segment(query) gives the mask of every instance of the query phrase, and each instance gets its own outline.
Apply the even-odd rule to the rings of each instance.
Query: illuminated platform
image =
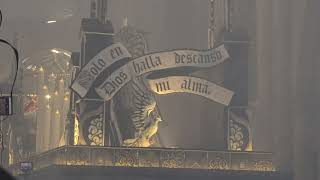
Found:
[[[36,171],[51,166],[87,166],[124,167],[147,168],[169,168],[192,169],[223,170],[233,170],[237,171],[241,170],[252,171],[275,171],[275,170],[272,160],[272,153],[258,152],[247,152],[225,151],[214,151],[196,150],[174,149],[140,148],[126,148],[82,146],[65,146],[25,159],[25,161],[33,162],[34,170]],[[14,169],[18,171],[18,162]]]
[[[89,179],[94,180],[114,179],[121,180],[161,180],[165,179],[170,180],[176,180],[180,179],[187,180],[207,180],[211,179],[228,180],[253,180],[257,179],[264,180],[288,180],[292,177],[288,174],[282,174],[275,170],[272,160],[272,153],[258,152],[213,151],[201,150],[171,149],[145,148],[127,148],[80,146],[64,146],[29,158],[24,160],[34,163],[34,171],[27,177],[34,180],[46,179],[47,180],[85,180]],[[12,166],[15,173],[19,174],[19,162],[16,165]]]

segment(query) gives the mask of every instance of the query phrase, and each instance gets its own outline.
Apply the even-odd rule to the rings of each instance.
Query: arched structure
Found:
[[[71,64],[70,66],[71,53],[62,49],[52,49],[40,52],[22,61],[22,72],[23,80],[21,85],[23,98],[24,119],[34,124],[34,129],[36,146],[35,151],[37,153],[58,147],[59,145],[63,145],[64,140],[65,122],[69,107],[69,98],[70,92],[69,87],[71,79]]]

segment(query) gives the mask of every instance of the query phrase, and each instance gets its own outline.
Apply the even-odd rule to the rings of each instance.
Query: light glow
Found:
[[[51,51],[52,53],[56,53],[57,54],[61,52],[55,49],[52,49]]]
[[[32,69],[32,71],[36,71],[37,70],[37,66],[33,66]]]
[[[75,116],[74,119],[74,145],[78,145],[79,143],[79,135],[80,137],[79,132],[79,122],[77,116]]]
[[[49,24],[56,23],[58,21],[54,20],[50,20],[46,22]]]
[[[48,93],[45,97],[45,98],[49,100],[51,97]]]
[[[69,57],[71,57],[71,54],[69,53],[63,52],[63,54]]]

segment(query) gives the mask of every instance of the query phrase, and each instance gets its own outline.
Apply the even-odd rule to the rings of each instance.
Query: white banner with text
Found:
[[[168,69],[174,68],[185,67],[208,68],[219,64],[223,62],[229,58],[229,55],[224,46],[222,45],[216,48],[203,51],[191,50],[178,50],[163,52],[155,53],[143,56],[135,59],[129,62],[112,73],[100,86],[95,88],[98,95],[108,101],[127,83],[133,78],[144,74],[149,72]]]

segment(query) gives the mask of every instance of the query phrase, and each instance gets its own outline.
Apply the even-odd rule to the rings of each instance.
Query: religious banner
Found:
[[[154,80],[148,80],[149,87],[150,87],[152,91],[160,95],[172,93],[180,93],[178,92],[190,93],[205,97],[218,103],[220,103],[227,106],[230,102],[234,93],[231,91],[220,86],[216,84],[200,78],[185,76],[169,76],[171,77],[162,78]]]
[[[120,42],[112,45],[103,50],[90,61],[80,72],[78,76],[70,87],[83,98],[88,93],[91,88],[95,88],[96,93],[106,101],[112,100],[111,107],[113,114],[113,121],[111,125],[113,133],[113,142],[118,145],[132,147],[157,147],[162,145],[157,135],[158,125],[162,120],[157,107],[157,103],[155,99],[155,94],[184,93],[189,93],[201,96],[226,106],[228,106],[234,93],[212,82],[199,78],[187,76],[169,76],[157,79],[148,75],[155,75],[163,70],[183,70],[188,67],[195,69],[208,68],[222,63],[230,57],[223,44],[215,48],[204,50],[195,50],[187,49],[158,52],[145,55],[135,58],[140,53],[134,54],[135,51],[126,49],[128,44]],[[80,136],[87,142],[84,144],[99,145],[104,142],[101,138],[101,117],[98,113],[87,118],[82,117],[81,119],[88,119],[80,125]],[[125,63],[117,67],[111,66],[118,61]],[[103,81],[96,82],[99,75],[106,77]],[[120,60],[125,58],[129,61],[124,62]],[[87,116],[90,112],[86,111],[83,114]],[[108,75],[104,74],[108,71]]]
[[[131,57],[131,55],[123,45],[119,43],[116,43],[110,46],[109,46],[96,55],[93,59],[90,60],[88,64],[83,67],[74,81],[71,86],[72,89],[79,94],[82,98],[87,94],[97,77],[107,68],[116,62],[122,59]]]
[[[196,50],[176,50],[164,52],[155,53],[147,55],[137,58],[130,62],[131,65],[129,67],[133,70],[134,75],[138,76],[148,72],[172,68],[185,67],[192,67],[205,68],[214,66],[219,64],[223,62],[230,57],[229,55],[224,46],[224,45],[219,46],[219,47],[202,51]]]
[[[154,71],[174,68],[185,67],[189,67],[202,68],[211,67],[219,64],[223,62],[230,57],[224,46],[222,45],[216,48],[203,51],[189,50],[176,50],[172,51],[155,53],[147,55],[134,59],[111,74],[100,86],[96,88],[96,91],[99,96],[103,98],[107,101],[111,99],[125,84],[135,77],[137,77],[146,73]]]
[[[99,96],[107,101],[108,101],[125,85],[129,82],[130,82],[132,78],[132,74],[128,65],[129,64],[126,64],[111,74],[99,87],[95,88],[96,91]]]

